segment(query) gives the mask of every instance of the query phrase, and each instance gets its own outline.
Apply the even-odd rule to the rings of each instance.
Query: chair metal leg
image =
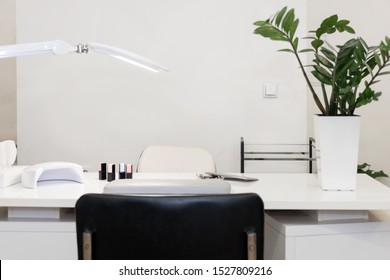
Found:
[[[91,232],[83,232],[83,259],[86,260],[92,260],[92,236]]]
[[[248,256],[248,260],[256,260],[257,258],[257,240],[256,233],[254,232],[247,232],[247,244]]]

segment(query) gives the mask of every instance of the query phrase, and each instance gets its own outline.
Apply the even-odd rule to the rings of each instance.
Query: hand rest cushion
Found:
[[[83,171],[82,167],[78,164],[67,162],[47,162],[34,165],[24,169],[22,177],[22,186],[29,188],[36,188],[39,181],[51,181],[62,180],[73,181],[77,182],[82,183],[84,182]]]
[[[186,194],[222,194],[231,192],[231,186],[228,182],[218,179],[195,180],[169,179],[126,179],[122,180],[116,180],[109,183],[104,187],[104,193],[117,194],[156,194],[158,195],[163,194],[167,195]]]

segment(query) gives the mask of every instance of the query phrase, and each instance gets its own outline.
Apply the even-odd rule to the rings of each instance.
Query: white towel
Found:
[[[16,160],[17,151],[15,143],[13,140],[8,140],[0,142],[0,169],[11,167],[15,162]]]

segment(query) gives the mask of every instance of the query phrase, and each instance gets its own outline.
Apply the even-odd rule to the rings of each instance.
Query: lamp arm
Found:
[[[76,48],[64,41],[58,40],[53,41],[42,42],[32,43],[18,44],[12,45],[8,45],[0,46],[0,58],[14,57],[31,55],[50,54],[58,55],[65,54],[75,52]]]
[[[168,71],[167,69],[148,59],[134,53],[115,47],[98,43],[91,43],[85,45],[81,44],[74,46],[62,40],[57,40],[53,41],[10,45],[0,46],[0,59],[3,58],[33,55],[48,54],[59,55],[73,53],[94,53],[105,54],[121,60],[155,72]]]

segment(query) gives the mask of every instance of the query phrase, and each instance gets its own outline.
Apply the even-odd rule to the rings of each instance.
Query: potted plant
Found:
[[[337,32],[356,33],[347,20],[339,19],[337,15],[333,15],[325,19],[316,30],[310,31],[310,36],[302,38],[310,40],[310,48],[299,49],[299,38],[295,35],[299,24],[299,19],[295,17],[294,9],[284,8],[268,19],[255,22],[255,28],[254,33],[273,40],[286,42],[290,47],[278,51],[291,53],[296,57],[301,71],[312,95],[315,103],[320,111],[320,114],[314,116],[317,162],[319,182],[323,189],[330,190],[354,190],[356,186],[356,169],[358,157],[358,148],[360,117],[355,114],[356,109],[373,101],[377,101],[381,94],[372,87],[378,82],[381,75],[390,74],[385,68],[390,65],[390,38],[386,37],[378,46],[369,47],[365,41],[360,37],[349,39],[343,45],[333,46],[326,41],[324,37]],[[309,65],[303,65],[300,55],[311,51],[313,55],[313,63]],[[320,95],[316,92],[311,81],[307,75],[308,70],[320,84]]]

